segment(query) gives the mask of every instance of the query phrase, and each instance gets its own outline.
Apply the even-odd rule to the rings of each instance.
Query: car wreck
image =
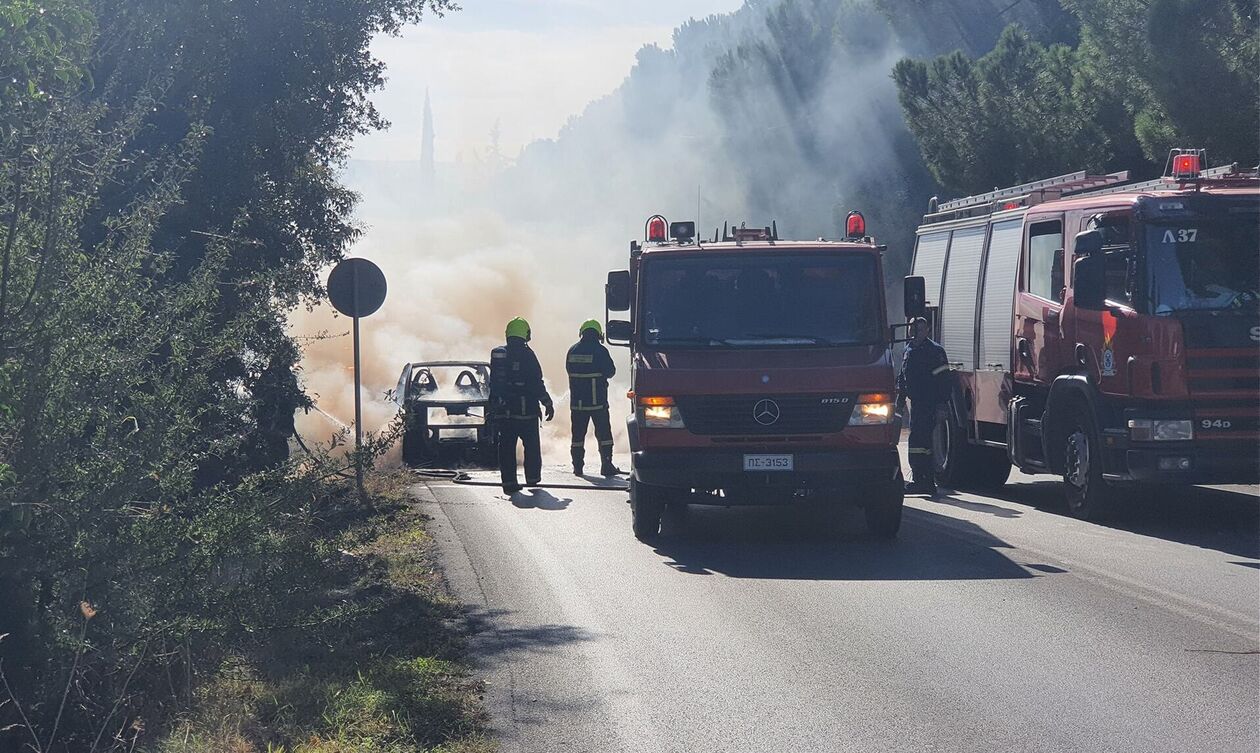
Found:
[[[403,415],[402,459],[408,466],[453,467],[468,465],[487,467],[495,465],[495,440],[492,423],[488,415],[490,366],[485,361],[434,361],[408,364],[404,366],[392,399]]]

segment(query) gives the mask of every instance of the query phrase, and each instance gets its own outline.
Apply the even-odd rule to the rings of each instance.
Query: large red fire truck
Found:
[[[1260,177],[1232,166],[1203,171],[1201,150],[1173,150],[1165,178],[1143,183],[1129,183],[1127,173],[1088,175],[1084,171],[931,206],[918,232],[912,274],[923,283],[928,312],[957,377],[947,416],[937,428],[934,456],[942,483],[956,487],[1001,485],[1012,464],[1025,472],[1061,475],[1071,513],[1089,519],[1107,512],[1114,485],[1255,483],[1260,475],[1260,240]]]
[[[807,499],[846,500],[864,506],[869,529],[878,537],[893,537],[899,528],[903,504],[902,476],[896,448],[900,424],[894,413],[892,335],[886,321],[881,255],[884,249],[867,236],[864,218],[856,212],[849,215],[844,241],[781,242],[776,227],[726,229],[711,241],[696,242],[694,222],[670,223],[658,215],[647,221],[644,243],[631,242],[628,270],[609,273],[606,293],[609,312],[629,312],[628,319],[607,321],[608,342],[631,348],[633,412],[628,422],[632,458],[631,493],[634,535],[644,540],[658,535],[663,511],[689,504],[730,505],[790,503]]]

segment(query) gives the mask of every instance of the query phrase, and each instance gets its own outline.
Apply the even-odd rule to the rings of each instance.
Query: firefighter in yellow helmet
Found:
[[[571,450],[574,475],[582,476],[585,453],[585,439],[588,424],[593,423],[601,460],[601,476],[610,477],[623,473],[613,464],[613,440],[610,421],[608,393],[608,382],[616,373],[615,366],[607,349],[603,344],[602,328],[598,320],[587,320],[579,329],[580,340],[568,350],[566,365],[569,380],[572,427],[572,443]]]
[[[493,349],[491,356],[490,397],[491,413],[498,432],[498,456],[503,491],[510,495],[521,490],[516,474],[516,449],[518,439],[524,445],[525,485],[534,487],[540,483],[542,466],[539,430],[540,419],[544,414],[547,422],[554,418],[554,403],[545,388],[538,359],[528,344],[532,333],[527,320],[517,316],[506,325],[506,344]]]

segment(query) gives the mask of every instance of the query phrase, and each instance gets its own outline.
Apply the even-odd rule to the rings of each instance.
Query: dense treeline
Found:
[[[1079,28],[1062,30],[1042,43],[1020,26],[1007,27],[993,49],[975,59],[960,50],[929,61],[902,60],[894,70],[900,101],[932,175],[947,191],[967,193],[1076,169],[1113,170],[1130,169],[1141,175],[1161,171],[1170,148],[1180,146],[1206,147],[1213,162],[1252,165],[1257,161],[1257,92],[1260,88],[1260,4],[1252,0],[1201,2],[1195,0],[1063,0]]]
[[[533,216],[551,206],[566,206],[585,216],[645,217],[656,211],[689,218],[699,213],[707,233],[727,219],[762,224],[774,218],[791,237],[834,235],[849,208],[863,209],[875,234],[890,245],[890,280],[899,276],[908,262],[914,228],[931,195],[953,196],[1085,168],[1158,173],[1170,146],[1206,146],[1211,162],[1255,163],[1257,151],[1257,0],[750,0],[737,13],[690,21],[675,31],[673,48],[644,47],[634,70],[616,93],[592,105],[554,140],[529,147],[507,181],[532,188],[518,199]]]
[[[286,464],[293,412],[305,402],[293,372],[300,350],[283,330],[286,311],[319,295],[317,271],[344,252],[357,233],[349,217],[354,201],[335,176],[353,136],[381,124],[366,95],[382,83],[382,70],[367,52],[372,37],[448,7],[446,0],[314,0],[208,4],[191,0],[3,0],[0,4],[0,593],[1,749],[26,744],[38,750],[113,750],[117,733],[134,745],[136,718],[157,719],[190,699],[194,666],[224,636],[283,622],[258,588],[295,557],[315,556],[304,530],[317,509],[327,463]]]

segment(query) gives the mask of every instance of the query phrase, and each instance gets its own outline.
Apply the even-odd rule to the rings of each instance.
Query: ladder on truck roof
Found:
[[[1071,197],[1102,195],[1125,192],[1144,192],[1165,189],[1176,189],[1182,186],[1182,182],[1170,179],[1166,177],[1159,177],[1151,180],[1133,183],[1123,183],[1118,185],[1086,189],[1070,192]],[[1203,170],[1198,179],[1184,181],[1191,184],[1196,180],[1219,179],[1245,175],[1239,171],[1237,163]]]
[[[1086,171],[1080,171],[1069,174],[1030,182],[942,203],[924,218],[924,224],[936,224],[952,220],[991,214],[1004,208],[1024,208],[1060,198],[1067,194],[1075,194],[1124,183],[1129,180],[1129,171],[1124,171],[1108,174],[1091,174]]]

